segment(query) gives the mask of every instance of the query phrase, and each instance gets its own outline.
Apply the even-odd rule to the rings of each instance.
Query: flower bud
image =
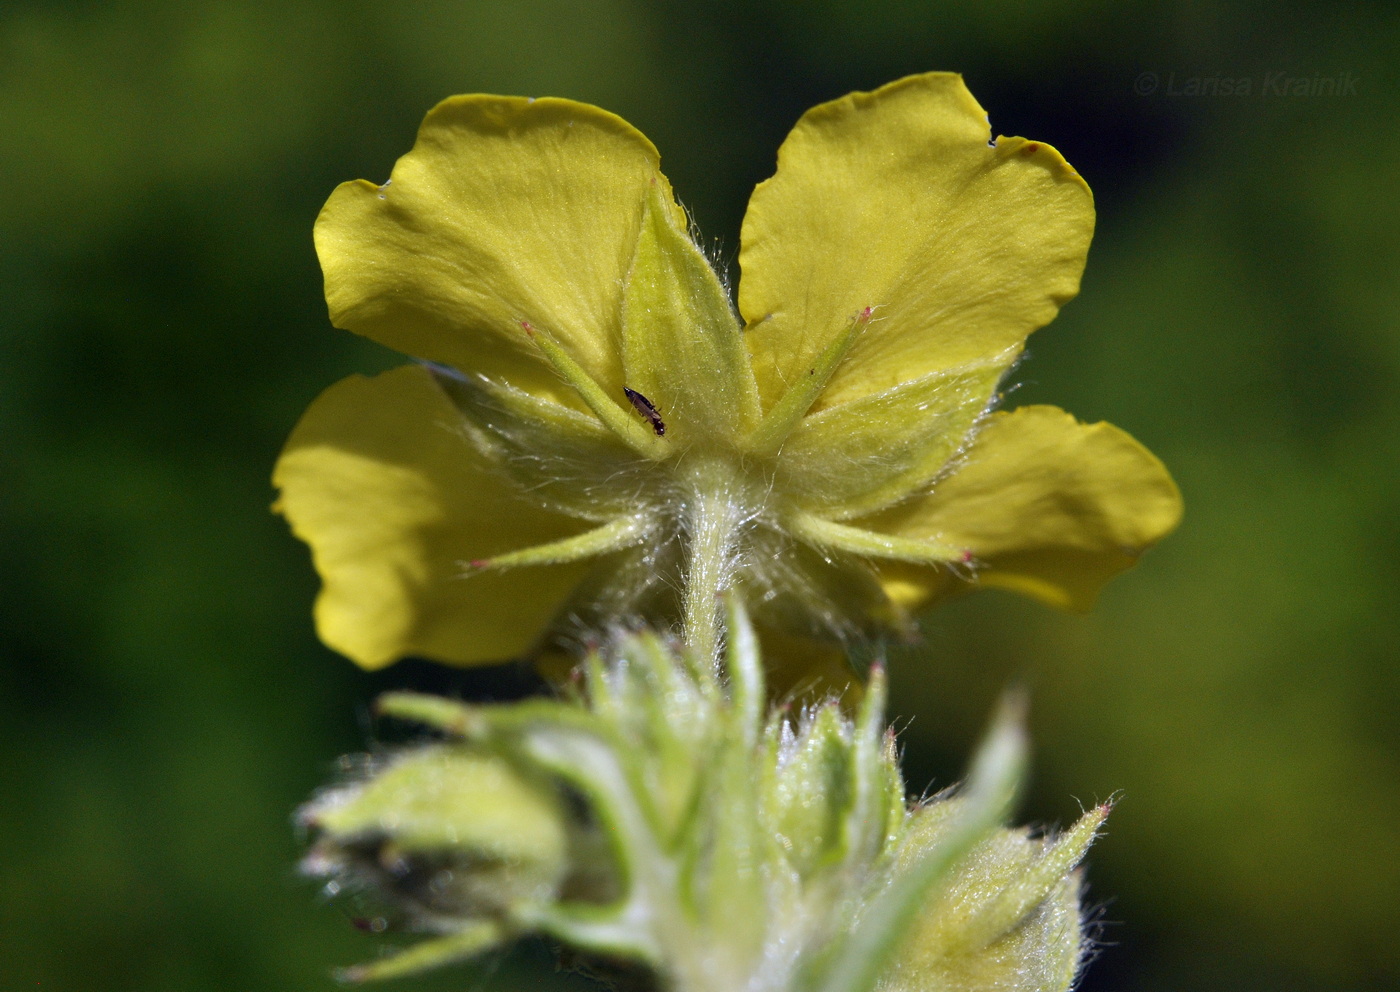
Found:
[[[303,862],[305,873],[332,878],[375,890],[403,910],[417,928],[446,932],[473,918],[505,918],[521,907],[554,899],[567,865],[568,839],[561,804],[552,789],[529,779],[505,759],[461,745],[439,745],[406,752],[363,782],[328,791],[302,809],[301,820],[320,831],[320,838]]]
[[[1057,837],[1033,837],[1024,829],[999,829],[979,843],[956,866],[941,896],[921,910],[879,987],[880,992],[920,992],[931,989],[961,992],[1064,992],[1072,987],[1085,955],[1080,873],[1075,870],[1110,810],[1104,804],[1085,814],[1070,830]],[[924,851],[941,843],[963,800],[939,799],[914,811],[898,864],[910,864]]]

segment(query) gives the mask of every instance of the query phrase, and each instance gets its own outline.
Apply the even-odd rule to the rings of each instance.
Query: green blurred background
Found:
[[[1090,617],[1068,617],[996,593],[969,598],[930,616],[924,651],[895,659],[895,703],[914,785],[953,779],[999,687],[1018,677],[1034,686],[1037,759],[1026,819],[1064,823],[1084,802],[1123,796],[1088,873],[1105,945],[1084,986],[1091,990],[1383,990],[1400,983],[1400,714],[1397,709],[1400,579],[1400,188],[1400,15],[1388,4],[993,2],[963,6],[892,0],[385,2],[6,2],[0,9],[0,804],[0,987],[51,992],[333,989],[328,967],[374,956],[377,946],[297,876],[292,808],[371,738],[366,702],[391,685],[512,692],[511,674],[451,676],[412,662],[371,677],[317,645],[308,618],[316,584],[305,552],[269,512],[268,473],[282,440],[309,399],[340,376],[397,360],[327,324],[309,230],[321,202],[345,178],[384,179],[429,106],[452,92],[483,91],[576,97],[619,112],[655,140],[679,194],[732,253],[745,200],[791,123],[810,104],[930,68],[961,70],[998,130],[1056,144],[1096,190],[1101,222],[1080,299],[1034,341],[1012,402],[1050,402],[1130,429],[1174,469],[1189,506],[1183,528],[1110,589]],[[519,988],[529,955],[396,988]],[[1337,92],[1286,95],[1277,86],[1294,78],[1330,77]]]

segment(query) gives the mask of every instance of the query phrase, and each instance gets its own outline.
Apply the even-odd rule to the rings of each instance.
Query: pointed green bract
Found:
[[[555,564],[594,557],[635,545],[645,540],[648,534],[646,518],[631,516],[622,516],[595,529],[565,539],[465,563],[465,568],[472,571],[539,565]]]
[[[572,387],[577,395],[598,418],[622,441],[644,458],[662,459],[669,453],[659,434],[644,428],[620,406],[620,398],[608,393],[602,385],[547,331],[537,327],[526,321],[521,321],[521,327],[548,360],[560,377]]]
[[[1015,355],[1009,353],[985,364],[932,373],[916,380],[815,412],[802,419],[784,442],[778,461],[778,473],[784,487],[802,495],[797,501],[803,508],[837,521],[880,510],[907,497],[934,481],[971,441],[974,427],[994,399],[996,387]]]
[[[473,445],[523,491],[528,491],[534,501],[587,520],[607,520],[636,509],[635,500],[628,499],[619,477],[643,475],[648,464],[591,414],[483,376],[468,376],[438,365],[426,368],[462,414]]]
[[[337,971],[337,977],[342,981],[355,983],[397,978],[466,960],[498,947],[509,936],[499,924],[488,920],[478,920],[465,925],[458,931],[443,937],[423,941],[405,950],[377,962],[349,967]]]
[[[872,321],[874,308],[869,306],[848,318],[845,328],[832,336],[825,346],[811,358],[811,364],[804,374],[799,368],[790,376],[778,398],[771,405],[757,429],[746,441],[747,450],[755,455],[770,456],[775,455],[803,418],[818,400],[857,339]],[[751,324],[746,329],[752,341],[762,328]]]
[[[557,797],[524,780],[515,768],[495,756],[448,748],[428,748],[406,755],[348,794],[331,794],[304,814],[337,843],[392,834],[394,846],[413,852],[463,850],[474,856],[539,867],[545,876],[555,875],[564,858],[564,837]]]
[[[969,560],[972,554],[945,543],[939,536],[934,535],[921,539],[893,537],[879,531],[868,530],[830,521],[807,513],[793,513],[787,518],[793,531],[809,542],[819,547],[871,559],[888,559],[930,565],[943,565],[953,562]]]
[[[651,187],[625,289],[623,351],[626,385],[654,403],[675,443],[709,445],[736,440],[758,421],[758,397],[739,323],[722,284],[684,227],[666,188],[659,182]]]
[[[428,694],[412,692],[396,692],[383,695],[375,703],[375,714],[412,722],[431,728],[449,736],[466,738],[479,736],[481,729],[481,719],[478,709],[458,701]]]

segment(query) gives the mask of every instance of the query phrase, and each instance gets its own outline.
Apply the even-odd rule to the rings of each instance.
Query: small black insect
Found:
[[[639,392],[624,386],[624,393],[631,404],[651,425],[656,436],[663,436],[666,430],[665,425],[658,411],[652,402]]]

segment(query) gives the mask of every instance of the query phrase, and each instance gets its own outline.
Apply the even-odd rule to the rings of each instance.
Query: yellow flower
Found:
[[[776,174],[756,189],[743,224],[737,305],[692,239],[650,141],[617,116],[571,100],[460,96],[434,107],[388,183],[350,182],[335,190],[315,226],[332,322],[425,362],[339,383],[316,400],[294,431],[275,471],[281,510],[310,547],[324,583],[315,614],[324,641],[371,669],[409,654],[465,665],[528,655],[619,617],[677,623],[702,654],[720,638],[717,593],[736,586],[774,639],[902,631],[910,612],[967,586],[1005,586],[1067,608],[1085,608],[1101,585],[1177,524],[1181,497],[1160,462],[1124,432],[1041,405],[994,413],[998,386],[1028,337],[1076,293],[1095,219],[1087,185],[1049,145],[990,135],[986,115],[955,74],[932,73],[845,97],[805,113],[780,149]]]

